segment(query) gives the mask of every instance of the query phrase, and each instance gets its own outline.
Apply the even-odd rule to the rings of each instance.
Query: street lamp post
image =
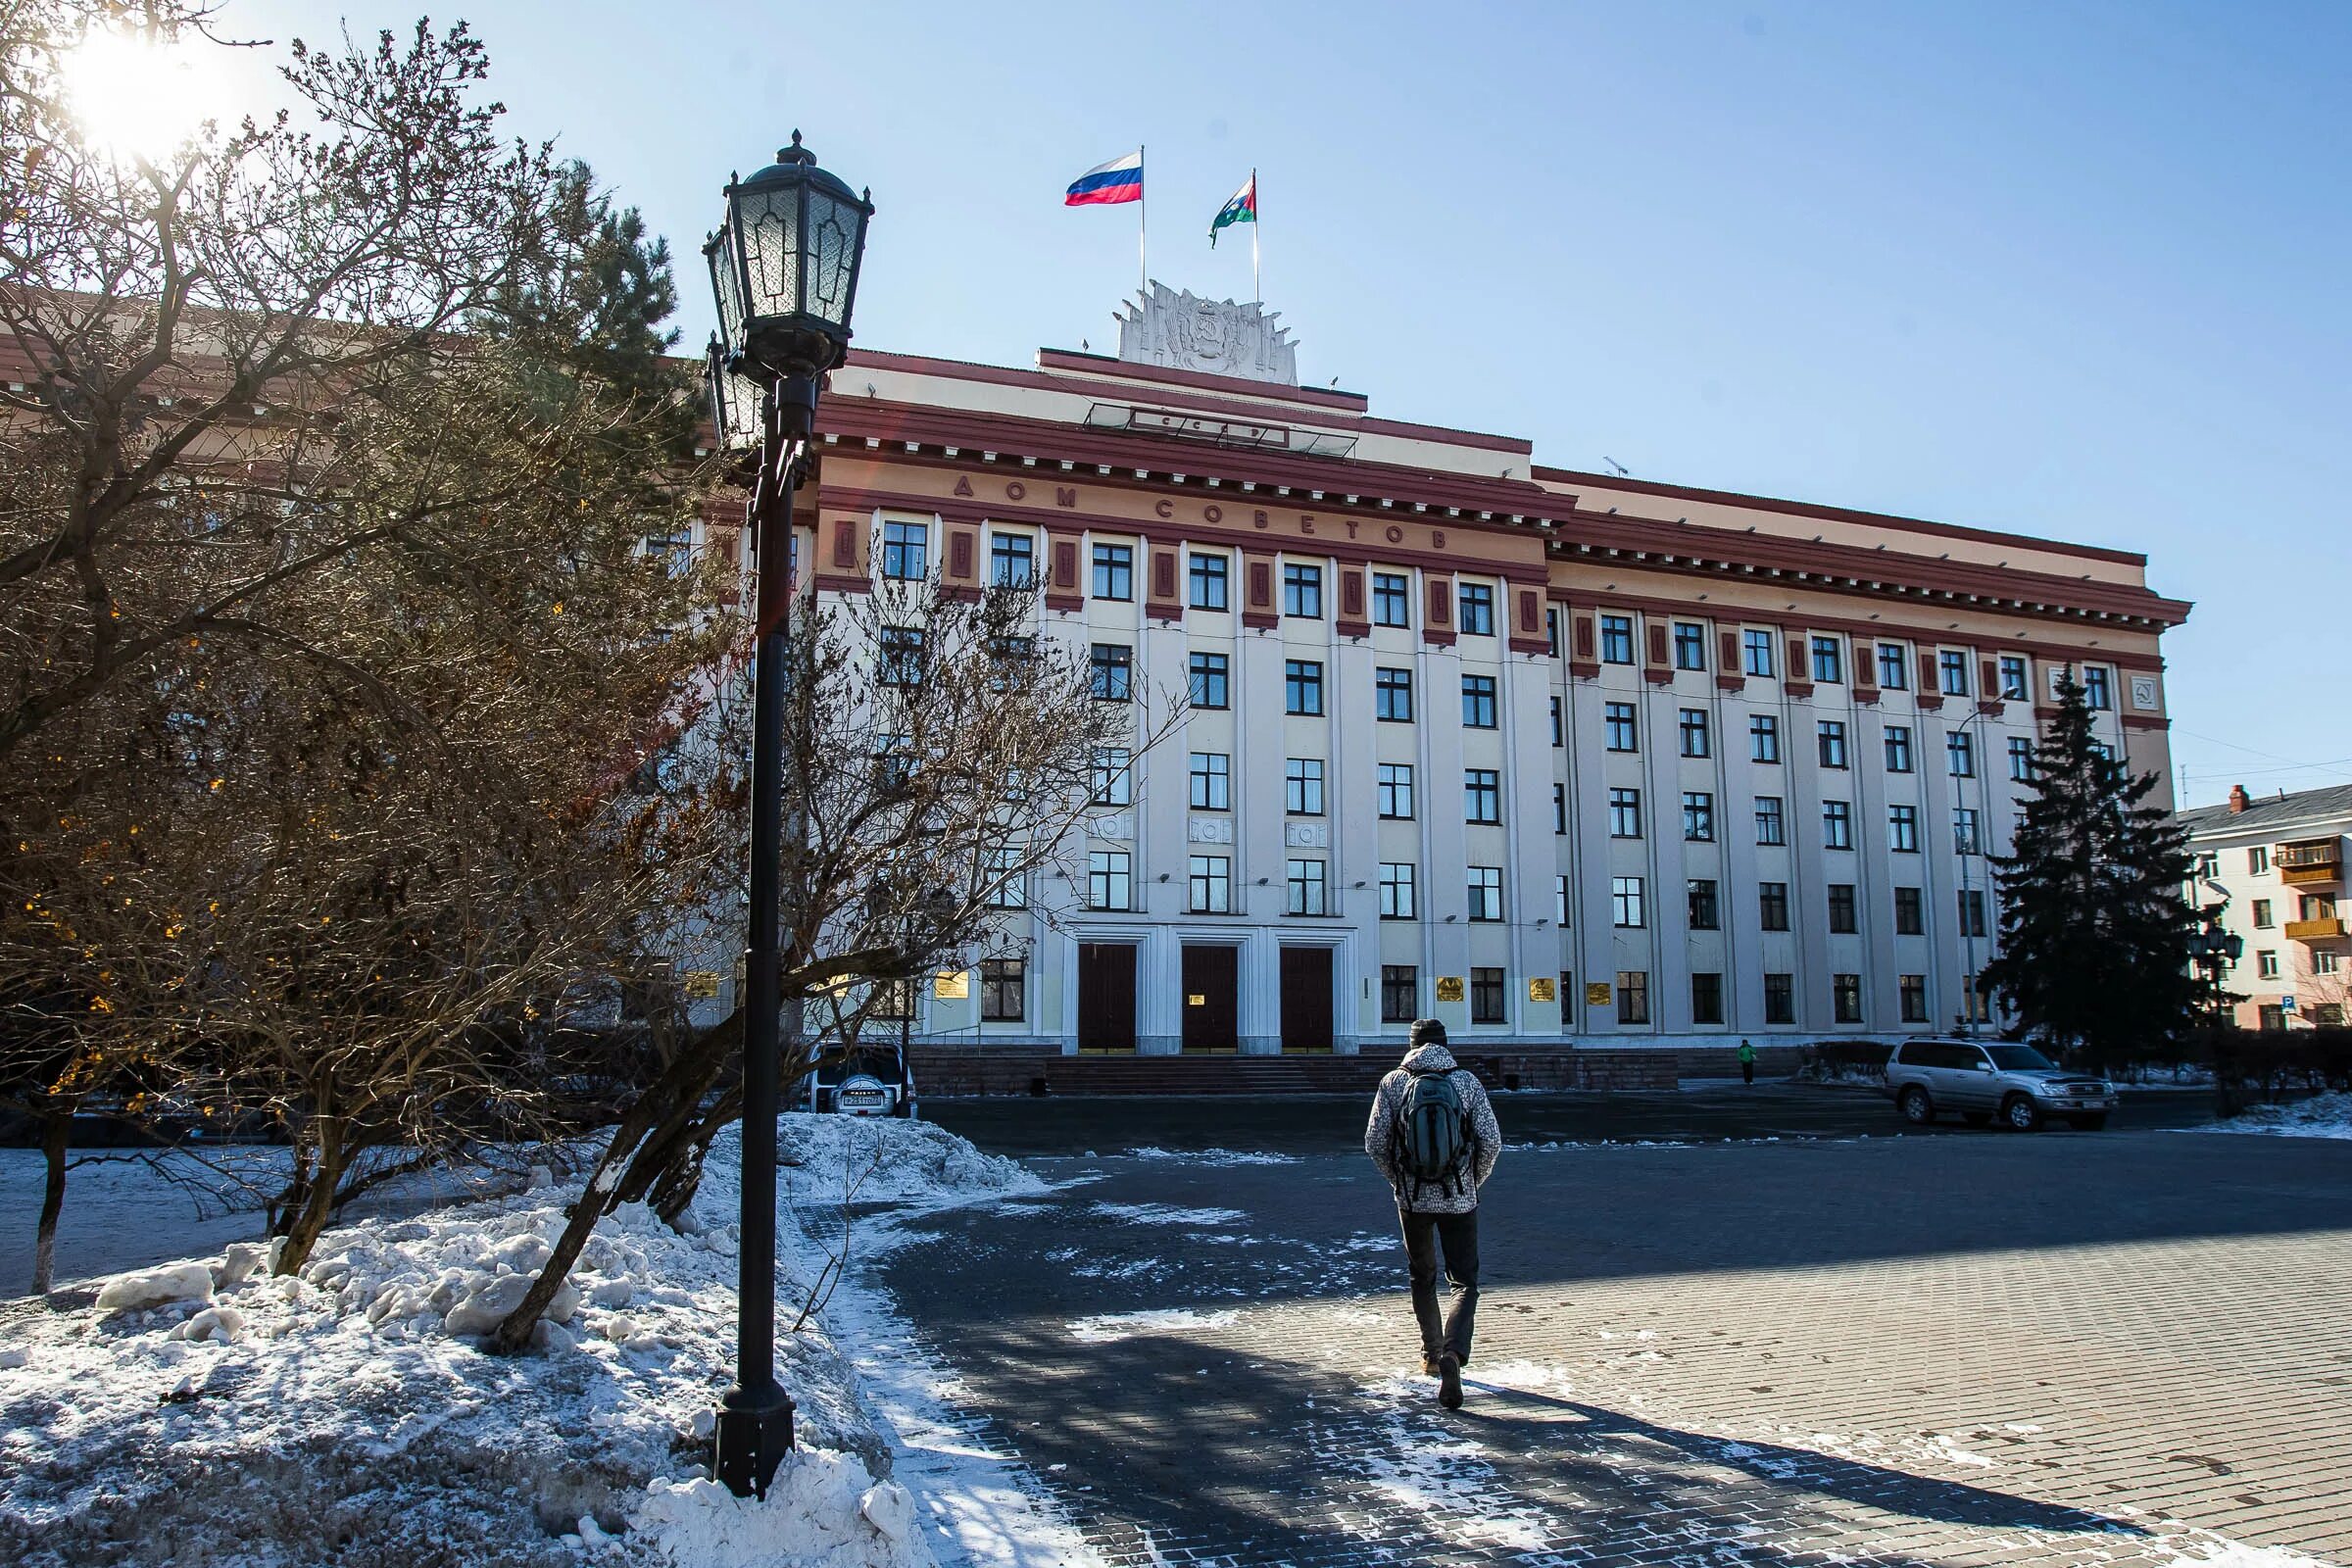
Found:
[[[762,1495],[793,1437],[794,1404],[774,1379],[776,1119],[779,1107],[784,726],[789,652],[793,497],[812,431],[821,376],[844,362],[871,202],[815,164],[797,130],[771,166],[728,183],[726,220],[706,245],[720,326],[710,347],[708,373],[712,415],[723,449],[758,452],[759,468],[745,515],[756,574],[750,909],[745,968],[738,1376],[721,1399],[714,1428],[714,1475],[737,1495]]]

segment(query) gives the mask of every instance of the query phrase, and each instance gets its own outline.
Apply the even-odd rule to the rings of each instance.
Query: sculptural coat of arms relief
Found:
[[[1116,317],[1120,330],[1118,358],[1127,362],[1297,385],[1296,345],[1261,304],[1207,300],[1155,282]]]

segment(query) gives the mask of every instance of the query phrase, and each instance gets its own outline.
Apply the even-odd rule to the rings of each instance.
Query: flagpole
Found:
[[[1148,254],[1148,184],[1144,144],[1139,144],[1138,172],[1139,175],[1139,265],[1140,294],[1149,296]]]
[[[1259,252],[1259,231],[1262,225],[1262,204],[1257,182],[1257,171],[1253,168],[1250,179],[1250,187],[1252,207],[1252,266],[1254,302],[1262,306],[1262,280],[1260,274]]]

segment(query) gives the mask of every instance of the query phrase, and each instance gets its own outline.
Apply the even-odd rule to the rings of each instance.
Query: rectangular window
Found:
[[[1908,688],[1907,652],[1903,645],[1888,643],[1878,644],[1877,653],[1881,687],[1889,690],[1904,690]]]
[[[1325,915],[1328,911],[1326,871],[1326,862],[1319,858],[1296,858],[1288,860],[1287,871],[1288,899],[1287,913],[1294,915]]]
[[[1789,914],[1788,885],[1782,882],[1760,882],[1758,886],[1760,926],[1761,930],[1787,932],[1789,928]]]
[[[1544,615],[1547,649],[1549,656],[1554,659],[1561,657],[1562,645],[1561,639],[1562,623],[1561,611],[1556,607],[1546,609]]]
[[[2268,847],[2254,847],[2247,850],[2248,869],[2250,874],[2257,875],[2268,874],[2270,867],[2270,858]]]
[[[1130,749],[1121,747],[1098,747],[1093,754],[1093,787],[1092,804],[1100,806],[1124,806],[1132,804],[1132,755]]]
[[[1496,682],[1494,676],[1467,675],[1462,677],[1462,723],[1466,728],[1497,728]]]
[[[1468,866],[1467,872],[1468,917],[1473,922],[1499,922],[1502,918],[1501,868],[1489,866]]]
[[[1502,968],[1472,966],[1470,973],[1471,1022],[1479,1024],[1499,1024],[1505,1022],[1505,997],[1504,972]]]
[[[1458,587],[1458,631],[1464,635],[1494,636],[1494,587],[1489,584],[1462,583]]]
[[[1715,879],[1693,879],[1687,881],[1688,908],[1688,929],[1694,931],[1714,931],[1720,928],[1719,885]]]
[[[1780,736],[1777,717],[1769,715],[1752,715],[1749,720],[1751,761],[1759,763],[1778,763],[1781,760]]]
[[[2274,905],[2272,900],[2254,900],[2252,904],[2252,925],[2258,929],[2269,929],[2275,926]]]
[[[1824,802],[1822,809],[1824,832],[1824,847],[1828,849],[1849,850],[1853,847],[1851,809],[1850,804],[1843,802]]]
[[[1723,1023],[1722,975],[1718,972],[1694,972],[1690,975],[1691,1020],[1694,1024],[1719,1024]]]
[[[1559,696],[1555,695],[1549,699],[1551,744],[1555,749],[1564,747],[1563,702]]]
[[[1945,649],[1938,652],[1939,686],[1944,695],[1969,696],[1969,657],[1966,651]]]
[[[1381,971],[1382,1022],[1387,1023],[1410,1023],[1419,1016],[1417,966],[1383,963]]]
[[[1766,973],[1763,978],[1764,1020],[1769,1024],[1793,1024],[1793,976],[1788,973]]]
[[[1684,792],[1682,798],[1685,839],[1691,842],[1712,842],[1715,836],[1714,817],[1714,796],[1708,792]]]
[[[1324,712],[1323,666],[1319,662],[1292,660],[1285,662],[1286,682],[1286,712],[1296,715],[1320,715]]]
[[[1614,877],[1611,884],[1612,921],[1616,928],[1635,929],[1645,927],[1644,883],[1641,877]]]
[[[1744,672],[1748,675],[1771,677],[1775,672],[1774,633],[1768,629],[1745,629],[1742,634],[1743,662]]]
[[[2010,701],[2026,701],[2030,694],[2030,673],[2027,660],[2020,656],[2002,656],[1999,662],[1999,673],[2002,699]]]
[[[1849,884],[1828,884],[1827,890],[1828,930],[1835,934],[1854,934],[1857,929],[1855,885]]]
[[[1196,913],[1231,913],[1231,857],[1195,855],[1189,858],[1189,909]]]
[[[1380,817],[1394,819],[1410,819],[1415,815],[1413,768],[1412,764],[1379,763],[1378,768],[1378,809]]]
[[[1966,937],[1984,937],[1987,935],[1986,904],[1984,891],[1977,889],[1958,889],[1956,903],[1960,934]]]
[[[992,1022],[1020,1022],[1026,1018],[1026,964],[1024,959],[1014,958],[983,959],[980,965],[982,1020]]]
[[[1674,662],[1677,668],[1687,670],[1704,670],[1706,666],[1706,638],[1704,625],[1693,622],[1675,622],[1674,627]]]
[[[2275,979],[2279,977],[2279,965],[2277,952],[2268,950],[2257,952],[2258,979]]]
[[[1711,755],[1708,715],[1704,710],[1681,709],[1679,721],[1681,756],[1688,758],[1705,759]]]
[[[1923,1023],[1928,1020],[1926,979],[1923,974],[1903,974],[1898,977],[1900,1019],[1906,1023]]]
[[[1611,663],[1630,664],[1635,662],[1635,642],[1632,616],[1603,613],[1599,620],[1602,662]]]
[[[882,685],[897,687],[918,687],[922,682],[924,660],[924,633],[921,628],[904,627],[884,627],[879,630],[877,646],[877,678]]]
[[[1838,1023],[1858,1023],[1862,1022],[1861,988],[1860,976],[1856,973],[1838,973],[1833,976],[1833,998],[1835,1021]]]
[[[1649,1022],[1648,971],[1618,971],[1616,982],[1618,1020],[1621,1024],[1644,1024]]]
[[[1193,554],[1189,563],[1190,608],[1223,612],[1229,608],[1229,559],[1223,555]]]
[[[1194,652],[1189,657],[1191,706],[1196,709],[1222,710],[1229,708],[1229,656],[1221,653]]]
[[[1842,681],[1842,646],[1837,637],[1816,635],[1811,638],[1811,655],[1814,679],[1820,683],[1838,683]]]
[[[1555,827],[1555,835],[1565,835],[1567,831],[1567,805],[1565,783],[1556,782],[1552,785]]]
[[[1124,851],[1094,851],[1089,854],[1089,907],[1098,910],[1129,910],[1132,904],[1131,855]]]
[[[1898,887],[1893,890],[1894,928],[1897,935],[1924,935],[1923,903],[1923,890],[1915,887]]]
[[[1570,879],[1566,874],[1555,876],[1555,923],[1564,930],[1570,927]]]
[[[1283,613],[1288,616],[1321,618],[1322,568],[1319,564],[1285,563],[1283,566]]]
[[[875,982],[872,991],[872,1000],[867,1014],[870,1019],[894,1021],[914,1019],[916,1005],[914,986],[911,980]]]
[[[1027,906],[1025,876],[1023,868],[1025,850],[1021,844],[1009,844],[994,847],[985,859],[986,874],[990,879],[990,889],[985,903],[991,908],[1022,908]]]
[[[2007,742],[2008,767],[2009,777],[2014,781],[2031,782],[2034,776],[2034,750],[2033,741],[2026,737],[2010,737]]]
[[[1408,668],[1380,667],[1376,669],[1376,719],[1389,722],[1411,722],[1413,718],[1413,690],[1412,671]]]
[[[1637,789],[1616,787],[1609,790],[1608,808],[1611,838],[1639,839],[1642,835],[1641,792]]]
[[[2327,950],[2321,950],[2311,953],[2313,973],[2323,975],[2332,975],[2339,972],[2340,955],[2335,952]],[[2315,1014],[2314,1023],[2321,1021]]]
[[[1918,812],[1916,806],[1896,805],[1888,808],[1889,850],[1896,853],[1919,853]]]
[[[1952,777],[1974,777],[1976,769],[1972,736],[1966,730],[1955,730],[1947,736],[1947,770]]]
[[[1846,727],[1842,721],[1822,720],[1818,724],[1818,746],[1820,765],[1825,768],[1841,769],[1847,767]]]
[[[1190,753],[1190,807],[1195,809],[1223,811],[1230,809],[1230,758],[1229,754]]]
[[[1025,590],[1035,585],[1034,543],[1027,535],[994,534],[991,539],[991,578],[996,587]]]
[[[1133,547],[1121,544],[1096,543],[1093,547],[1093,593],[1095,598],[1115,601],[1128,601],[1133,599]]]
[[[1783,799],[1775,797],[1755,797],[1754,813],[1756,829],[1756,844],[1765,846],[1780,846],[1786,844]]]
[[[2113,706],[2109,671],[2103,666],[2084,666],[2082,682],[2086,705],[2093,710],[2107,710]]]
[[[1090,659],[1090,690],[1095,699],[1102,701],[1128,702],[1132,695],[1132,648],[1127,645],[1092,644]]]
[[[1292,815],[1323,815],[1324,809],[1325,762],[1319,759],[1286,759],[1286,813]]]
[[[883,526],[882,573],[885,578],[904,580],[922,580],[928,576],[927,552],[927,525],[923,523],[886,520]]]
[[[1416,883],[1416,866],[1409,862],[1381,862],[1379,869],[1379,914],[1382,919],[1413,919],[1417,913]]]
[[[1953,813],[1955,853],[1966,856],[1981,853],[1981,842],[1978,811],[1973,808],[1956,808]]]
[[[1611,702],[1604,705],[1604,732],[1606,749],[1612,752],[1633,753],[1639,750],[1637,713],[1635,704]]]
[[[1408,580],[1403,574],[1374,572],[1372,582],[1373,619],[1376,625],[1391,627],[1410,627]]]
[[[1889,772],[1906,773],[1913,771],[1912,732],[1909,726],[1889,725],[1886,728],[1884,740],[1886,766]]]

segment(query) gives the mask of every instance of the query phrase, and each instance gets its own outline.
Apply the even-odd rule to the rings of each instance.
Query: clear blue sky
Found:
[[[1648,478],[1815,500],[2145,551],[2156,590],[2197,602],[2188,625],[2166,639],[2176,753],[2197,805],[2241,779],[2258,792],[2352,780],[2352,685],[2343,666],[2352,462],[2352,5],[2008,4],[1212,5],[764,3],[459,0],[492,50],[495,85],[518,132],[557,135],[695,263],[727,172],[763,163],[791,129],[878,203],[857,325],[862,345],[1018,365],[1040,346],[1110,345],[1110,311],[1136,281],[1134,209],[1063,209],[1062,186],[1093,164],[1148,143],[1152,274],[1176,286],[1247,297],[1247,239],[1206,246],[1207,220],[1254,166],[1260,171],[1266,293],[1299,340],[1302,376],[1368,393],[1376,413],[1532,436],[1541,462],[1597,468],[1604,453]],[[237,0],[229,19],[260,34],[405,25],[416,12],[376,0]],[[709,331],[707,285],[681,265],[687,347]]]

